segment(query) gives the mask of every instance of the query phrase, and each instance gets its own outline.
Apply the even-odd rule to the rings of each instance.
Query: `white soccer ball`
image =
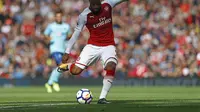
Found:
[[[93,98],[92,93],[89,89],[81,89],[77,92],[76,97],[79,104],[90,104]]]

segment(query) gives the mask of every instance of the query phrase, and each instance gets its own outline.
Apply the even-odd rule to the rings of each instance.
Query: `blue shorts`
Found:
[[[60,65],[62,63],[62,59],[63,53],[59,52],[55,52],[51,54],[51,57],[55,60],[57,65]]]

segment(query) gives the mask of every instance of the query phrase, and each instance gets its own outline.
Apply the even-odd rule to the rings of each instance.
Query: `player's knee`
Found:
[[[70,73],[73,75],[79,75],[83,70],[75,65],[74,66],[70,68]]]
[[[116,64],[117,65],[115,62],[108,62],[105,68],[107,78],[108,77],[114,77],[115,75]]]
[[[116,68],[117,63],[116,65],[116,63],[111,61],[112,62],[108,62],[106,65],[105,70],[115,70]]]

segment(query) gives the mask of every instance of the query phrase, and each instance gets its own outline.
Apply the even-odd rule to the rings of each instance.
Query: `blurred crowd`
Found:
[[[116,78],[120,79],[123,78],[132,78],[171,77],[200,76],[200,0],[129,0],[129,2],[120,4],[113,9],[113,26],[118,56],[118,63],[116,73]],[[47,78],[50,74],[51,70],[56,66],[55,62],[51,59],[48,44],[45,40],[43,33],[48,23],[54,21],[54,11],[60,7],[64,12],[63,20],[71,25],[72,31],[76,25],[78,15],[82,12],[84,8],[88,7],[88,0],[0,0],[0,76],[6,78],[20,78],[29,77],[33,78],[38,77],[42,77]],[[86,43],[89,36],[88,29],[84,28],[79,39],[72,50],[70,61],[74,61],[79,55]],[[86,70],[80,75],[75,77],[94,77],[96,78],[104,74],[100,61]],[[70,76],[66,72],[62,77],[66,78]]]

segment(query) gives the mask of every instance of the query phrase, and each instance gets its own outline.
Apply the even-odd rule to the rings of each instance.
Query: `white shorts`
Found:
[[[116,63],[117,65],[117,59],[116,50],[115,46],[111,45],[107,46],[96,46],[89,44],[85,46],[80,55],[78,59],[76,60],[75,65],[81,68],[82,69],[84,69],[89,66],[95,63],[99,60],[101,60],[102,63],[104,68],[105,68],[106,64],[111,61]]]

